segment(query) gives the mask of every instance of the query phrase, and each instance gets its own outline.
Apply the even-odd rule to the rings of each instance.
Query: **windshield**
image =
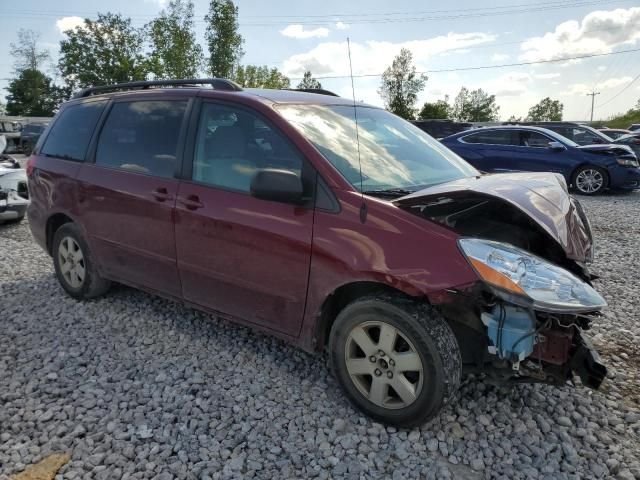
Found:
[[[429,186],[480,174],[475,169],[443,145],[410,123],[382,109],[367,107],[357,107],[359,145],[362,174],[362,191],[391,189],[416,190]],[[356,129],[353,106],[301,105],[278,105],[277,110],[306,137],[341,173],[359,191],[361,183]]]

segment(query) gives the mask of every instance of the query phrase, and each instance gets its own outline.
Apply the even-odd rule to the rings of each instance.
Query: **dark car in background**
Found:
[[[636,133],[631,133],[620,137],[615,140],[613,144],[625,145],[632,149],[638,158],[640,158],[640,131]]]
[[[607,188],[611,189],[631,191],[640,187],[640,170],[637,158],[630,148],[620,145],[594,145],[582,146],[553,131],[537,127],[527,126],[502,126],[476,129],[444,138],[441,142],[481,171],[492,172],[525,171],[553,172],[560,174],[565,178],[567,184],[571,185],[580,193],[590,195],[602,193]]]
[[[607,372],[582,330],[596,322],[605,302],[593,288],[586,264],[593,258],[593,237],[581,204],[569,196],[563,181],[551,173],[484,175],[418,128],[387,111],[334,96],[278,90],[244,89],[225,79],[140,82],[85,90],[63,105],[27,163],[31,200],[28,222],[36,242],[52,256],[58,282],[70,296],[82,300],[105,294],[113,281],[141,288],[276,335],[313,353],[327,351],[334,374],[346,395],[368,415],[393,425],[412,426],[434,416],[455,394],[464,372],[486,372],[494,379],[509,383],[542,382],[564,386],[576,373],[588,387],[598,388]],[[51,293],[33,291],[47,299]]]
[[[439,139],[473,128],[473,124],[466,122],[456,122],[451,120],[437,119],[429,119],[425,120],[416,120],[412,121],[413,124],[436,139]]]
[[[42,123],[29,123],[25,125],[22,129],[20,133],[20,148],[22,152],[27,155],[31,153],[37,142],[40,137],[46,128],[48,124],[43,122]]]
[[[640,124],[631,124],[628,128],[627,130],[632,131],[630,132],[635,132],[640,130]]]
[[[601,128],[596,129],[601,132],[613,140],[615,140],[622,136],[627,135],[632,132],[629,130],[623,129]]]
[[[580,145],[607,144],[612,143],[613,139],[600,131],[589,126],[574,122],[518,122],[518,125],[529,126],[536,126],[550,130]]]

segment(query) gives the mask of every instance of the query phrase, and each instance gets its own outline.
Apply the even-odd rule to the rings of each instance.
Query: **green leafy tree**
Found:
[[[548,97],[542,100],[537,104],[530,108],[527,119],[531,121],[558,121],[562,120],[563,112],[563,105],[560,101],[552,99]]]
[[[0,115],[6,115],[6,104],[5,104],[2,102],[0,102]]]
[[[516,117],[515,115],[511,115],[507,121],[510,122],[521,122],[522,120],[522,118],[520,117]]]
[[[416,109],[415,105],[418,93],[423,90],[427,79],[426,75],[418,74],[413,63],[413,58],[411,52],[407,49],[403,48],[400,52],[394,59],[391,66],[386,69],[382,76],[382,82],[378,92],[384,100],[385,106],[391,112],[405,119],[411,119],[415,118]]]
[[[88,86],[111,84],[145,79],[149,64],[143,53],[143,36],[141,31],[133,27],[129,18],[125,18],[118,14],[98,14],[97,20],[84,19],[84,25],[63,32],[66,38],[61,41],[58,65],[62,77],[70,90]]]
[[[499,106],[496,104],[495,95],[490,95],[482,89],[470,91],[465,87],[462,87],[453,104],[452,113],[453,118],[458,121],[483,122],[496,121],[499,117]]]
[[[305,71],[303,78],[297,86],[298,89],[321,89],[322,87],[321,83],[313,77],[310,71]]]
[[[290,79],[283,74],[276,68],[270,68],[266,66],[246,65],[237,67],[233,78],[236,83],[243,87],[250,88],[258,88],[281,89],[290,88]]]
[[[62,99],[63,95],[62,89],[54,85],[51,79],[37,69],[24,69],[18,76],[9,83],[6,109],[8,115],[23,116],[52,116],[55,112]]]
[[[190,0],[172,0],[166,9],[161,12],[159,16],[146,26],[146,32],[151,48],[149,59],[149,68],[156,78],[193,78],[197,76],[203,61],[202,47],[197,43],[194,31],[194,3]]]
[[[447,95],[444,100],[439,100],[432,103],[426,101],[419,113],[418,117],[421,119],[447,119],[451,118],[451,107],[448,102],[449,98]]]
[[[205,17],[206,27],[205,34],[209,52],[208,65],[209,72],[212,76],[222,78],[232,78],[235,70],[244,53],[242,46],[244,41],[238,30],[238,9],[231,0],[211,0],[208,13]]]
[[[14,67],[17,74],[25,70],[42,70],[50,58],[49,51],[38,48],[38,43],[40,39],[40,33],[27,29],[19,29],[17,35],[19,40],[15,43],[10,43],[10,54],[14,59]]]

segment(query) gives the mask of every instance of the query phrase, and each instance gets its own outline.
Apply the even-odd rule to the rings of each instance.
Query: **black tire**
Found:
[[[462,365],[460,350],[456,337],[447,323],[437,311],[427,304],[391,295],[379,295],[359,299],[345,307],[337,317],[332,327],[329,342],[329,352],[332,371],[346,395],[358,408],[373,418],[386,424],[407,428],[419,425],[432,418],[455,396],[460,384]],[[353,345],[352,331],[368,324],[383,322],[397,330],[400,343],[407,344],[411,352],[417,353],[422,363],[422,374],[393,372],[398,379],[412,381],[407,377],[398,376],[407,373],[422,377],[419,390],[415,389],[416,394],[412,403],[407,403],[398,397],[400,406],[389,408],[372,402],[362,390],[370,377],[370,394],[373,390],[373,380],[386,382],[384,373],[378,380],[368,373],[353,379],[347,367],[347,355],[352,355]],[[386,358],[396,358],[399,364],[400,349],[397,344]],[[392,403],[394,391],[392,385],[385,397]],[[372,358],[363,351],[359,352],[372,362]],[[379,336],[377,345],[382,344]]]
[[[598,195],[604,192],[608,188],[609,178],[606,169],[589,165],[585,165],[577,168],[573,173],[571,183],[575,191],[580,194],[589,196]],[[578,184],[580,175],[589,171],[598,172],[602,178],[602,182],[598,188],[592,191],[582,188]]]
[[[110,287],[111,282],[99,276],[90,250],[79,227],[73,223],[65,223],[54,233],[52,248],[52,253],[55,270],[58,281],[67,293],[71,296],[77,299],[89,299],[101,296],[107,292]],[[80,284],[77,286],[72,285],[62,272],[60,252],[60,245],[62,241],[69,238],[72,239],[77,245],[81,251],[83,259],[84,277]]]

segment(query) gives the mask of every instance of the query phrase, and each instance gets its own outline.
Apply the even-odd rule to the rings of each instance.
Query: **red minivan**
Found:
[[[332,370],[346,395],[363,411],[382,422],[402,426],[414,426],[434,416],[455,394],[463,373],[484,373],[489,381],[505,383],[532,382],[563,384],[577,374],[585,385],[597,389],[607,372],[583,331],[596,321],[605,302],[592,287],[587,265],[593,249],[590,225],[578,202],[569,196],[563,177],[548,173],[482,174],[418,128],[384,110],[337,97],[327,92],[243,89],[224,79],[141,82],[85,89],[64,105],[37,144],[27,166],[30,193],[29,222],[35,240],[52,256],[59,283],[75,299],[89,299],[105,294],[114,281],[161,295],[283,338],[310,352],[328,351]]]

